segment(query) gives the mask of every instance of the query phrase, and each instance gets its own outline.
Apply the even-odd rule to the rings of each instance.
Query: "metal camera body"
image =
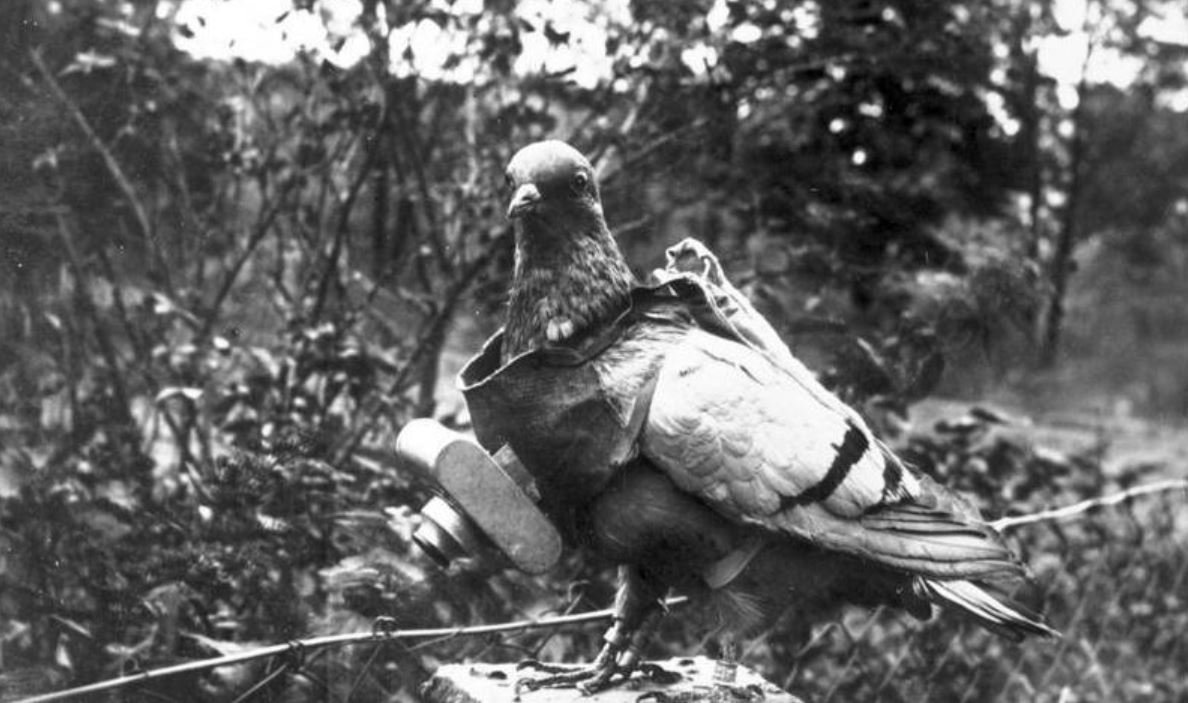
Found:
[[[509,446],[505,446],[492,455],[471,439],[430,419],[417,419],[408,423],[397,437],[396,452],[426,472],[444,489],[444,494],[430,499],[421,510],[422,524],[412,538],[428,556],[444,566],[461,557],[483,558],[493,550],[516,568],[531,574],[544,573],[558,561],[563,546],[557,530],[535,503],[539,498],[532,477]]]

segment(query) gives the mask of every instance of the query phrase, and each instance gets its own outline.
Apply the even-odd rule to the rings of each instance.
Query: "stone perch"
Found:
[[[738,700],[727,690],[715,700],[712,684],[716,663],[712,658],[700,657],[676,658],[650,663],[679,676],[679,680],[671,683],[657,681],[637,673],[629,681],[607,690],[587,696],[575,689],[545,689],[515,693],[516,680],[535,675],[532,669],[517,669],[517,664],[452,664],[441,667],[420,689],[422,703],[633,703],[650,693],[663,695],[644,697],[644,701],[661,701],[672,700],[689,703]],[[748,700],[766,703],[804,703],[799,699],[787,693],[749,669],[739,666],[735,685],[753,693]]]

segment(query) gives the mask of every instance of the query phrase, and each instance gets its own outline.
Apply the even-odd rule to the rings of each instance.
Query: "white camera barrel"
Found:
[[[559,560],[562,545],[559,533],[535,503],[536,491],[529,474],[507,445],[492,456],[473,440],[430,419],[419,419],[408,422],[397,437],[395,452],[431,475],[444,490],[448,499],[434,498],[422,509],[423,525],[414,538],[427,553],[446,564],[457,556],[478,556],[481,547],[471,525],[517,568],[531,574],[544,573]]]

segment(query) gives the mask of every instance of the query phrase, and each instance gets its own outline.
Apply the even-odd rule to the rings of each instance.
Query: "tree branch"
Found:
[[[132,211],[142,235],[160,271],[167,288],[173,298],[172,286],[169,280],[169,272],[158,247],[147,212],[132,183],[120,165],[113,152],[96,132],[77,104],[70,97],[56,80],[42,58],[39,51],[35,50],[30,52],[32,63],[55,98],[61,103],[84,134],[92,146],[100,155],[109,173],[113,178]]]
[[[296,185],[295,179],[289,179],[282,190],[277,196],[272,207],[262,213],[253,229],[245,248],[234,262],[224,278],[206,314],[198,339],[203,341],[209,337],[219,316],[219,311],[226,298],[230,293],[235,281],[254,251],[265,237],[279,213],[289,193]]]
[[[334,233],[334,240],[320,280],[310,318],[316,321],[320,316],[343,248],[349,226],[349,219],[362,188],[366,183],[379,154],[379,148],[369,148],[357,175],[349,187],[345,197],[340,200],[339,211]],[[375,139],[380,139],[387,118],[382,112],[372,132]]]
[[[447,326],[452,319],[455,308],[475,279],[493,259],[512,233],[509,228],[489,243],[487,249],[462,272],[445,294],[435,316],[425,324],[417,338],[409,357],[389,386],[389,394],[396,395],[405,391],[410,377],[420,366],[436,339],[443,338]],[[365,418],[361,424],[341,440],[331,452],[331,465],[342,464],[362,439],[378,422],[377,414],[384,405],[383,399],[372,396],[374,400],[359,409],[359,416]]]
[[[129,397],[115,345],[103,325],[94,302],[89,291],[88,277],[74,246],[66,214],[59,211],[56,215],[59,234],[67,260],[75,278],[74,284],[76,301],[84,317],[92,322],[100,351],[108,369],[112,391],[121,416],[115,419],[122,423],[132,423],[132,418]]]

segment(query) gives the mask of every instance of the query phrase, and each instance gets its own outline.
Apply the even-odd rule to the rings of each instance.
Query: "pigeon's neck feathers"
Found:
[[[550,222],[548,217],[523,218],[517,225],[515,268],[505,335],[505,359],[538,347],[565,343],[599,324],[607,323],[624,311],[629,304],[634,277],[598,210],[589,210],[581,216]]]

